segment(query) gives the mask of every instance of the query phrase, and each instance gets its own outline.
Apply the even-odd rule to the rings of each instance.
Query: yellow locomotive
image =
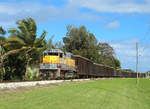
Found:
[[[41,62],[39,67],[40,73],[41,76],[47,79],[52,79],[69,77],[73,77],[73,76],[76,71],[75,64],[75,60],[73,54],[72,54],[68,52],[64,52],[59,49],[50,49],[52,50],[47,50],[43,52],[43,57],[42,62]]]

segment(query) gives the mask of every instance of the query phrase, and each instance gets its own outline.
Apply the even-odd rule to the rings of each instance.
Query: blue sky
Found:
[[[11,27],[15,27],[15,21],[28,17],[32,17],[37,21],[38,29],[38,34],[42,33],[44,29],[49,32],[46,39],[50,39],[50,36],[55,35],[54,42],[59,41],[65,36],[66,32],[66,26],[70,24],[77,26],[85,25],[90,32],[94,33],[99,42],[107,42],[114,48],[116,53],[116,57],[121,61],[122,68],[129,68],[135,70],[135,44],[138,40],[139,44],[139,71],[144,72],[150,69],[150,43],[149,45],[150,39],[150,33],[149,35],[150,27],[150,0],[29,0],[0,0],[0,24],[6,29]]]

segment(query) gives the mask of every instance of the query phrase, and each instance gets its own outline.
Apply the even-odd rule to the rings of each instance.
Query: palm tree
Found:
[[[1,26],[0,29],[0,33],[2,36],[0,36],[0,79],[1,81],[5,72],[4,68],[3,67],[3,57],[4,53],[5,53],[3,48],[2,45],[6,40],[7,39],[3,36],[6,34],[6,32]]]
[[[3,36],[0,36],[0,70],[3,72],[5,72],[5,70],[3,66],[4,59],[10,55],[15,54],[24,53],[26,57],[26,64],[27,62],[26,68],[28,67],[29,63],[34,57],[33,55],[38,54],[39,54],[44,50],[46,49],[46,43],[44,39],[47,33],[46,31],[43,31],[42,35],[38,38],[37,37],[37,30],[36,23],[32,18],[29,18],[25,19],[17,21],[18,29],[13,28],[9,29],[10,36],[7,38],[4,37],[4,36],[6,33],[6,32],[1,26],[0,29],[0,34],[3,35]]]
[[[16,22],[18,26],[18,29],[12,28],[8,30],[10,31],[8,31],[10,34],[9,40],[6,41],[8,42],[4,44],[4,47],[6,47],[10,49],[10,50],[14,49],[14,48],[10,48],[13,46],[11,45],[16,45],[15,47],[15,51],[14,50],[11,52],[17,53],[24,52],[26,56],[27,65],[26,69],[27,68],[29,64],[32,59],[32,58],[35,53],[39,53],[39,54],[44,50],[46,49],[45,43],[44,39],[47,33],[45,30],[44,30],[42,34],[38,39],[37,36],[37,28],[36,23],[33,18],[28,18],[26,19],[20,20]],[[9,54],[10,53],[6,54],[9,55]]]
[[[6,32],[1,26],[0,28],[0,33],[2,36],[0,36],[0,56],[2,56],[3,52],[2,45],[5,41],[7,39],[3,36],[6,34]]]

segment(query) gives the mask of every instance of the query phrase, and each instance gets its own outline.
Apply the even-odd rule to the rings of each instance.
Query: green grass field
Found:
[[[0,109],[150,109],[150,80],[142,79],[140,80],[140,84],[138,88],[136,85],[136,80],[134,79],[108,79],[104,80],[101,80],[81,82],[74,82],[67,84],[56,84],[43,87],[39,86],[34,87],[30,88],[22,88],[15,90],[1,90],[0,93]]]

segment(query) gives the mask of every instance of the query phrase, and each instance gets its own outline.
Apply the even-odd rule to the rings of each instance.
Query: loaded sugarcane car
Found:
[[[62,50],[58,49],[50,49],[52,50],[47,50],[43,52],[43,57],[42,61],[39,66],[40,76],[41,77],[43,78],[41,79],[58,79],[62,78],[60,79],[67,78],[73,78],[75,75],[76,70],[75,65],[75,61],[74,57],[71,53],[67,52],[63,52]]]

